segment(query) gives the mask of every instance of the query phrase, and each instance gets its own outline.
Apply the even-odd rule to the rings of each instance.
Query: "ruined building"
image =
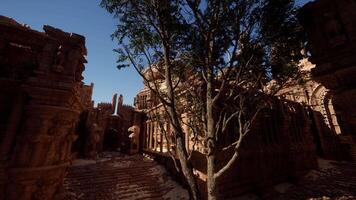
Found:
[[[335,109],[332,102],[333,96],[331,91],[321,84],[312,79],[311,74],[311,70],[315,68],[315,65],[311,64],[307,59],[303,59],[300,63],[302,78],[301,80],[296,80],[288,82],[284,88],[278,92],[277,96],[283,99],[285,99],[302,104],[309,119],[311,132],[313,135],[313,141],[316,147],[317,155],[326,159],[335,160],[346,160],[350,158],[345,153],[345,147],[341,142],[339,136],[345,133],[340,124],[340,116],[336,114]]]
[[[276,105],[266,118],[262,117],[255,126],[260,130],[267,130],[262,133],[256,132],[249,141],[249,146],[255,148],[244,148],[243,152],[247,155],[245,159],[243,155],[235,175],[231,174],[222,182],[229,186],[226,194],[233,195],[231,191],[238,193],[234,188],[245,189],[253,187],[256,173],[260,173],[256,177],[264,177],[270,181],[276,180],[272,177],[277,177],[281,180],[291,175],[285,172],[289,170],[295,173],[297,168],[294,163],[300,168],[307,159],[312,162],[312,158],[302,157],[308,153],[315,153],[320,156],[329,159],[345,160],[356,159],[356,141],[355,137],[356,127],[355,118],[356,86],[356,70],[355,66],[356,60],[354,56],[356,47],[356,15],[356,2],[344,0],[339,1],[327,0],[320,0],[308,4],[301,10],[300,19],[308,34],[309,40],[309,51],[311,63],[304,59],[302,63],[306,82],[302,83],[293,82],[286,88],[279,92],[278,96],[282,100],[276,101]],[[174,147],[169,137],[164,137],[159,124],[154,116],[162,114],[162,106],[146,86],[138,95],[135,101],[137,109],[146,113],[148,117],[145,123],[143,135],[143,151],[158,157],[167,157],[167,150]],[[204,182],[205,174],[204,168],[205,164],[204,156],[200,156],[193,161],[196,175]],[[186,135],[186,147],[191,148],[191,137]],[[163,127],[170,133],[170,126],[167,121]],[[251,166],[260,166],[261,168],[251,170]],[[272,161],[283,157],[282,162]],[[297,137],[289,140],[285,136],[292,138],[297,133]],[[279,144],[281,139],[286,146]],[[301,137],[305,143],[298,142]],[[261,150],[256,154],[255,149]],[[285,109],[290,106],[294,109]],[[284,161],[290,160],[287,165]],[[267,166],[266,163],[275,163]],[[266,161],[262,160],[270,156]],[[313,166],[307,164],[303,166]]]
[[[60,197],[61,184],[66,173],[65,172],[70,160],[72,142],[76,139],[75,129],[78,117],[88,102],[83,101],[85,97],[85,87],[82,82],[86,51],[84,37],[73,33],[67,33],[47,25],[43,27],[44,32],[35,31],[18,23],[12,19],[0,16],[0,88],[1,92],[0,101],[0,146],[1,150],[0,165],[0,199],[9,200],[41,200],[54,199],[54,196]]]
[[[135,99],[135,107],[122,104],[124,97],[115,95],[111,103],[100,103],[95,107],[91,98],[95,84],[86,85],[82,82],[86,51],[84,37],[73,33],[67,33],[49,26],[43,26],[43,32],[36,31],[9,18],[0,16],[0,127],[0,199],[9,200],[42,200],[63,199],[62,183],[72,159],[82,157],[95,159],[102,151],[119,151],[125,153],[147,153],[163,163],[177,178],[181,177],[175,170],[169,152],[174,155],[174,139],[169,120],[163,118],[164,110],[157,97],[145,86]],[[300,18],[309,38],[308,48],[311,64],[306,60],[302,61],[305,72],[305,82],[301,83],[292,82],[275,97],[268,96],[273,106],[261,113],[249,136],[242,147],[240,161],[221,180],[222,187],[221,193],[226,198],[234,197],[251,190],[263,192],[275,183],[295,179],[308,170],[316,167],[316,155],[329,159],[356,160],[356,56],[356,2],[349,0],[318,0],[305,6],[300,13]],[[189,126],[184,126],[186,147],[190,150],[196,147],[192,155],[194,170],[200,189],[204,194],[206,178],[206,159],[204,153],[204,143],[195,144]],[[151,82],[162,79],[156,70],[145,77]],[[225,163],[229,153],[218,157],[219,163]],[[188,116],[182,111],[182,120],[189,120]],[[227,143],[232,138],[226,137]]]
[[[131,106],[123,104],[123,97],[121,94],[119,97],[115,94],[111,103],[104,102],[98,103],[96,107],[92,104],[81,114],[77,129],[78,138],[73,145],[72,150],[73,157],[77,158],[81,157],[90,158],[96,158],[98,154],[104,151],[119,151],[123,153],[130,153],[129,128],[135,125],[137,126],[141,126],[142,118],[142,113],[138,112]]]
[[[295,179],[312,168],[316,168],[316,160],[315,147],[311,132],[309,119],[306,111],[301,104],[288,100],[280,100],[275,97],[268,97],[273,104],[273,109],[267,109],[261,113],[259,118],[252,127],[253,129],[244,142],[240,154],[240,159],[227,174],[224,175],[219,182],[221,189],[220,193],[226,198],[232,198],[240,195],[245,192],[253,190],[264,192],[274,183],[289,180]],[[171,160],[171,153],[174,156],[175,145],[171,125],[168,119],[161,117],[165,115],[164,107],[154,93],[150,91],[148,83],[152,85],[156,82],[161,90],[165,89],[162,79],[162,77],[155,66],[144,72],[145,79],[149,81],[135,99],[135,106],[137,110],[145,113],[146,117],[142,128],[141,145],[142,151],[152,156],[163,163],[174,174],[179,177],[175,170]],[[193,150],[192,159],[195,174],[199,184],[202,195],[206,194],[206,158],[204,150],[204,140],[201,138],[195,143],[194,137],[201,137],[195,136],[187,124],[188,118],[187,113],[180,113],[183,125],[185,136],[185,142],[188,153]],[[221,166],[228,161],[231,152],[224,152],[224,154],[219,155],[217,161]],[[235,139],[227,136],[223,139],[228,145]]]

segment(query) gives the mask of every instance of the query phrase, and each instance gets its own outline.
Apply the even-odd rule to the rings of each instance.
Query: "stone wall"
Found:
[[[325,159],[336,160],[341,160],[346,159],[344,146],[340,142],[339,136],[343,134],[344,130],[340,124],[339,117],[336,113],[333,104],[333,96],[332,92],[321,84],[313,80],[310,72],[316,67],[305,59],[300,61],[300,66],[302,74],[302,81],[298,80],[290,80],[283,89],[278,92],[277,96],[283,99],[287,99],[291,101],[299,103],[303,105],[310,121],[311,131],[313,136],[313,140],[316,146],[316,151],[319,156]]]
[[[134,125],[141,126],[142,120],[142,114],[129,105],[125,105],[122,103],[123,97],[117,103],[117,94],[114,94],[112,103],[105,102],[98,103],[96,107],[92,106],[93,104],[81,113],[80,120],[77,127],[78,139],[74,144],[72,149],[73,157],[77,157],[96,158],[98,154],[104,151],[115,151],[119,150],[124,153],[127,153],[130,145],[128,128]],[[90,88],[85,88],[87,94]]]
[[[246,192],[256,192],[266,196],[272,189],[272,185],[282,182],[291,181],[295,181],[310,170],[317,168],[315,147],[310,129],[310,125],[309,120],[303,106],[297,103],[289,101],[274,99],[272,109],[266,110],[260,114],[259,118],[253,126],[251,132],[243,143],[239,155],[239,159],[226,174],[221,177],[218,184],[222,185],[220,193],[227,199],[235,197]],[[219,156],[218,161],[221,167],[227,162],[233,152],[230,153],[226,152]]]
[[[287,100],[280,100],[275,97],[270,97],[273,104],[272,109],[266,110],[260,114],[259,118],[252,126],[251,133],[245,138],[242,146],[239,152],[240,157],[235,164],[219,181],[221,188],[220,193],[224,199],[234,198],[246,192],[259,192],[264,195],[274,184],[285,181],[291,181],[296,180],[311,169],[317,168],[315,147],[313,137],[310,127],[310,121],[304,108],[301,104]],[[165,139],[156,119],[148,117],[144,120],[143,133],[141,140],[145,152],[153,157],[159,162],[165,165],[166,167],[176,179],[184,183],[184,179],[181,174],[177,173],[171,158],[167,151],[168,146],[174,150],[174,145]],[[206,157],[201,151],[197,150],[193,152],[192,161],[194,170],[202,195],[206,194]],[[222,167],[228,160],[231,156],[233,152],[224,151],[226,152],[219,154],[217,159],[218,167]],[[224,142],[226,146],[236,140],[232,134],[221,136],[220,141]],[[146,110],[146,116],[152,115],[153,110]],[[186,140],[188,147],[192,141]],[[200,144],[196,144],[195,149],[199,149]],[[166,132],[170,132],[169,124]],[[188,134],[186,138],[190,138]]]
[[[339,135],[340,140],[348,146],[349,150],[348,152],[350,157],[356,160],[356,108],[355,104],[356,100],[356,29],[356,2],[348,0],[318,0],[304,6],[300,13],[300,20],[305,29],[308,34],[309,44],[309,49],[311,56],[310,61],[317,66],[312,70],[312,77],[327,88],[333,96],[332,104],[334,105],[335,111],[344,133]]]
[[[9,200],[49,200],[54,198],[54,194],[59,193],[67,166],[69,165],[72,142],[76,139],[75,128],[80,113],[84,107],[80,97],[80,91],[83,86],[82,82],[86,51],[84,37],[73,33],[67,33],[47,25],[43,27],[44,32],[35,31],[18,23],[12,19],[0,16],[0,118],[0,146],[1,150],[0,165],[0,199]]]

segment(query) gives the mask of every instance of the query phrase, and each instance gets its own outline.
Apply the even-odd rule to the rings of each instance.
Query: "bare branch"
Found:
[[[147,86],[150,90],[151,91],[156,94],[157,97],[165,104],[169,105],[169,102],[168,102],[160,95],[158,91],[160,90],[154,89],[152,88],[149,83],[150,82],[144,75],[137,65],[135,61],[127,47],[125,46],[124,48],[127,56],[129,59],[134,68],[137,72],[144,80]]]

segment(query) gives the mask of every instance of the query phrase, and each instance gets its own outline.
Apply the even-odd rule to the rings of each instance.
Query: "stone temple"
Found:
[[[159,98],[147,86],[153,81],[161,82],[162,77],[157,69],[145,72],[145,78],[148,82],[135,98],[133,106],[123,104],[123,95],[114,94],[111,102],[100,102],[95,107],[92,98],[94,84],[84,85],[82,75],[86,61],[85,37],[74,33],[68,33],[45,24],[41,33],[4,16],[0,16],[0,181],[0,200],[51,200],[76,199],[175,199],[179,196],[171,197],[166,196],[173,187],[170,183],[185,185],[183,175],[175,169],[176,162],[174,138],[169,120],[161,118],[164,110]],[[290,80],[287,87],[274,96],[268,96],[273,105],[273,109],[266,109],[260,114],[253,127],[252,133],[243,144],[239,162],[220,180],[221,188],[220,192],[224,199],[233,199],[247,193],[256,192],[264,199],[290,199],[286,197],[277,198],[271,191],[276,184],[283,182],[298,182],[307,172],[318,170],[318,158],[351,163],[356,161],[356,11],[356,2],[348,0],[318,0],[304,6],[300,11],[299,18],[308,35],[308,49],[311,55],[309,60],[301,60],[300,64],[307,83],[301,84]],[[207,172],[204,151],[204,143],[195,143],[193,134],[188,126],[183,126],[187,151],[193,150],[191,156],[196,179],[203,198],[206,190]],[[356,168],[350,172],[350,187],[356,191]],[[217,156],[220,164],[226,163],[231,152]],[[158,165],[164,166],[164,175],[155,172]],[[188,115],[182,111],[183,123],[189,120]],[[222,140],[227,143],[233,139],[228,136]],[[78,160],[90,163],[82,166],[78,164]],[[183,195],[180,199],[189,198]],[[163,179],[157,179],[162,175]]]

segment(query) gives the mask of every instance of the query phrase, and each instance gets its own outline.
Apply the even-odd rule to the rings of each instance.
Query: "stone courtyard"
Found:
[[[40,31],[10,17],[0,16],[0,104],[0,200],[186,200],[190,199],[265,200],[356,200],[356,0],[316,0],[299,8],[295,20],[299,20],[306,38],[293,53],[302,52],[304,59],[293,60],[301,71],[302,80],[289,78],[283,89],[276,93],[264,90],[272,87],[279,77],[273,77],[273,64],[262,70],[249,70],[242,72],[262,49],[266,58],[276,46],[259,47],[264,41],[257,42],[252,49],[256,51],[243,67],[245,50],[250,55],[249,48],[240,43],[241,37],[225,43],[234,43],[242,49],[233,53],[228,71],[215,64],[220,73],[204,68],[211,57],[195,60],[205,62],[188,70],[180,64],[187,60],[170,59],[170,52],[165,57],[166,62],[159,60],[135,70],[141,75],[143,86],[132,98],[134,104],[125,104],[123,95],[114,94],[111,102],[95,102],[94,83],[87,84],[84,80],[86,64],[93,57],[90,37],[69,32],[47,25]],[[225,35],[211,37],[207,50],[215,54],[209,45]],[[174,75],[174,68],[182,68],[182,77]],[[264,56],[260,56],[256,65],[264,65]],[[120,86],[128,87],[129,83],[120,79]],[[216,79],[205,78],[205,71]],[[96,89],[100,90],[100,81],[96,81]],[[246,80],[239,83],[241,73]],[[258,104],[263,104],[260,109],[254,110]],[[190,104],[192,99],[196,99],[198,103]],[[101,82],[111,82],[106,77]],[[233,23],[230,27],[240,27]],[[245,36],[238,31],[237,36]],[[211,99],[211,93],[217,96]],[[194,31],[196,24],[191,24]],[[126,60],[133,60],[129,55]],[[262,74],[266,80],[261,81]],[[231,1],[215,1],[222,3]]]
[[[129,156],[118,153],[110,153],[104,152],[97,160],[89,160],[79,159],[74,161],[65,182],[65,186],[68,191],[68,198],[72,200],[118,200],[122,199],[137,200],[149,199],[182,200],[189,199],[188,192],[181,186],[171,178],[164,168],[148,157],[137,155]],[[318,159],[319,170],[312,170],[302,178],[296,182],[290,183],[285,182],[275,185],[268,195],[262,194],[263,198],[256,194],[250,193],[230,200],[259,200],[263,199],[282,200],[352,200],[356,199],[356,163],[346,162],[341,162]]]

